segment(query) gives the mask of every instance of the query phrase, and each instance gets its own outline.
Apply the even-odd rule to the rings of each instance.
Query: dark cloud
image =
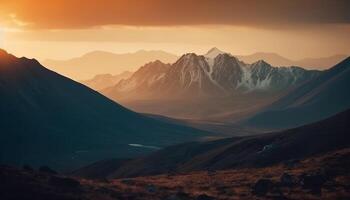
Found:
[[[3,14],[16,13],[16,19],[31,23],[30,27],[37,28],[50,28],[55,29],[78,28],[84,28],[105,25],[122,25],[155,26],[194,25],[213,24],[236,25],[267,27],[295,27],[305,25],[332,24],[346,24],[350,23],[350,16],[349,12],[350,4],[350,0],[49,0],[45,1],[41,0],[1,0],[0,7]]]

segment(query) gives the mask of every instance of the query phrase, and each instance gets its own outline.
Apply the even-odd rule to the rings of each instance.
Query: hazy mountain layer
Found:
[[[130,53],[118,54],[108,52],[98,51],[91,52],[84,55],[80,57],[74,58],[67,60],[47,60],[42,63],[50,69],[75,80],[84,80],[89,79],[97,75],[102,74],[117,74],[121,73],[125,71],[133,71],[145,63],[156,60],[160,60],[166,63],[173,63],[177,58],[177,56],[163,51],[147,51],[141,50],[134,53]]]
[[[123,79],[126,79],[130,77],[133,73],[128,71],[126,71],[116,75],[107,74],[103,74],[97,75],[93,78],[88,80],[80,81],[83,84],[97,91],[102,90],[115,85],[120,81]]]
[[[298,60],[292,60],[279,55],[275,53],[269,53],[260,52],[249,55],[245,55],[239,56],[236,57],[247,63],[253,63],[258,61],[259,60],[264,60],[269,63],[275,66],[299,66],[308,69],[327,69],[336,64],[347,57],[347,55],[335,55],[327,57],[313,58],[306,58]]]

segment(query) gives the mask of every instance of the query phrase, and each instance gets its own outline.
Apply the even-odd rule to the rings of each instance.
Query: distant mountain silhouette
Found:
[[[87,80],[79,81],[83,84],[97,91],[102,90],[115,85],[120,81],[123,79],[126,79],[130,77],[133,73],[129,71],[125,71],[121,73],[116,75],[106,74],[100,74],[95,76],[94,78]]]
[[[258,61],[259,60],[264,60],[274,66],[297,66],[309,69],[327,69],[336,64],[347,57],[346,55],[335,55],[327,57],[313,58],[306,58],[298,60],[292,60],[279,55],[275,53],[271,53],[260,52],[249,55],[240,55],[236,57],[238,58],[244,62],[249,63],[253,63]]]
[[[209,133],[186,127],[159,121],[130,111],[96,92],[82,85],[62,76],[43,67],[35,59],[19,58],[0,50],[0,149],[0,164],[29,164],[34,166],[47,165],[57,169],[68,169],[106,158],[120,157],[125,158],[147,153],[155,149],[147,148],[140,148],[143,146],[151,146],[162,147],[172,144],[196,139]],[[128,145],[130,144],[141,144],[139,148]]]
[[[244,124],[257,127],[282,128],[294,127],[314,122],[328,117],[344,110],[350,108],[350,94],[349,90],[350,80],[350,56],[338,64],[326,71],[316,78],[307,82],[291,91],[287,94],[263,110],[263,111],[248,119]]]
[[[256,136],[244,137],[238,137],[218,140],[207,142],[194,142],[171,146],[147,156],[122,163],[118,165],[115,160],[99,162],[84,169],[75,171],[74,173],[83,176],[96,175],[95,171],[113,165],[114,169],[108,168],[109,173],[105,177],[111,178],[118,177],[129,177],[151,175],[169,173],[179,173],[206,170],[210,171],[215,170],[264,167],[280,163],[297,162],[297,160],[306,158],[317,155],[323,155],[325,153],[350,147],[350,137],[349,133],[350,119],[350,109],[341,113],[319,122],[280,132],[270,133]]]
[[[268,53],[262,52],[258,52],[250,55],[237,55],[237,58],[247,63],[252,63],[256,62],[260,60],[263,60],[271,64],[271,65],[280,66],[296,66],[293,64],[293,61],[289,59],[279,55],[275,53]]]
[[[124,71],[133,71],[144,64],[148,62],[156,60],[160,60],[166,63],[170,63],[174,62],[177,58],[177,56],[163,51],[149,51],[141,50],[134,53],[130,53],[118,54],[108,52],[100,51],[96,51],[88,53],[80,57],[74,58],[67,60],[47,60],[43,62],[44,66],[45,66],[52,70],[75,80],[85,80],[90,79],[95,76],[101,74],[118,74]]]

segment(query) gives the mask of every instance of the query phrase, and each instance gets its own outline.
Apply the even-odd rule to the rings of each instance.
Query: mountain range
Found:
[[[48,165],[60,170],[70,169],[106,158],[122,157],[124,158],[147,153],[154,150],[171,144],[198,139],[210,133],[179,125],[173,124],[147,117],[129,110],[125,108],[83,85],[47,69],[34,59],[18,58],[0,49],[0,91],[1,95],[0,102],[0,142],[0,163],[19,165],[28,164],[33,166]]]
[[[265,91],[270,92],[285,90],[293,86],[297,85],[318,75],[321,72],[308,70],[298,67],[274,67],[262,60],[260,60],[252,64],[246,64],[240,61],[235,57],[216,48],[212,48],[205,56],[197,55],[193,53],[185,54],[172,65],[164,64],[159,61],[149,63],[141,68],[128,80],[120,82],[114,87],[107,90],[105,94],[112,97],[115,94],[121,93],[124,97],[130,95],[127,93],[148,94],[150,98],[162,98],[166,97],[177,98],[185,98],[197,96],[203,96],[226,95],[239,92]]]
[[[85,80],[90,79],[95,76],[101,74],[113,74],[111,75],[119,74],[125,71],[133,71],[145,63],[158,59],[166,63],[170,63],[174,62],[177,58],[177,56],[163,51],[149,51],[142,50],[132,53],[128,53],[118,54],[102,51],[96,51],[90,52],[79,57],[74,58],[67,60],[44,60],[43,65],[56,72],[75,80]]]
[[[163,51],[149,51],[142,50],[132,53],[125,53],[119,54],[102,51],[93,51],[78,57],[65,60],[58,60],[48,59],[41,62],[50,69],[68,77],[78,81],[91,79],[93,77],[97,75],[106,74],[116,75],[126,71],[135,71],[139,67],[151,61],[159,60],[165,63],[174,63],[179,57],[176,55]],[[246,63],[251,64],[261,60],[265,61],[273,66],[298,66],[307,69],[314,69],[318,70],[322,69],[326,69],[334,65],[347,57],[346,55],[335,55],[327,57],[313,58],[306,58],[298,60],[294,60],[286,58],[275,53],[258,52],[250,55],[235,55],[236,58]]]
[[[235,57],[216,48],[212,48],[206,55],[197,55],[193,53],[184,54],[174,64],[165,64],[158,60],[146,64],[140,68],[129,78],[121,81],[114,86],[100,90],[101,93],[110,98],[135,111],[169,116],[169,117],[193,119],[215,118],[227,115],[235,116],[240,118],[256,111],[262,107],[273,102],[277,98],[288,91],[288,90],[301,84],[308,80],[317,76],[322,72],[315,70],[308,70],[298,67],[274,67],[262,60],[256,62],[252,64],[247,64],[239,60]]]

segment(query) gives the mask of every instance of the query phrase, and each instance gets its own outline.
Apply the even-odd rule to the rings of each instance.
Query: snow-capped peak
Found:
[[[209,58],[213,59],[220,54],[224,54],[227,52],[224,52],[215,47],[211,48],[204,56],[207,58]]]

